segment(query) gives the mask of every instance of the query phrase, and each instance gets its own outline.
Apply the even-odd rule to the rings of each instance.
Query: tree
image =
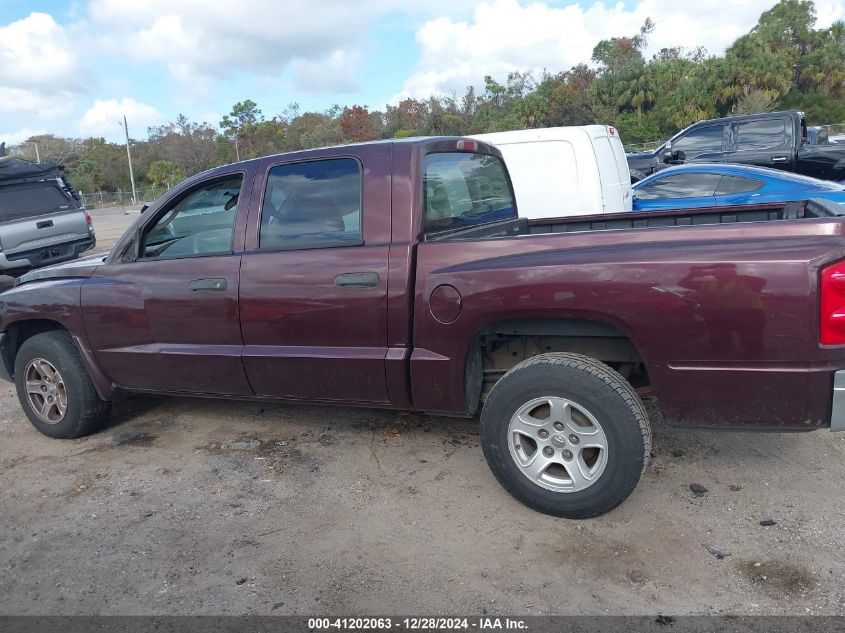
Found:
[[[366,107],[354,105],[351,107],[345,107],[338,121],[345,140],[356,142],[369,141],[377,138],[369,113]]]
[[[180,181],[182,177],[176,164],[167,160],[157,160],[152,162],[146,176],[148,181],[155,187],[162,187],[169,188]]]
[[[221,119],[220,126],[226,136],[234,143],[238,160],[256,156],[255,147],[255,138],[258,127],[264,120],[262,112],[255,101],[248,99],[234,105],[230,113]]]
[[[193,122],[181,113],[175,121],[148,130],[151,149],[150,165],[155,159],[163,159],[175,164],[182,176],[187,177],[208,169],[218,163],[218,147],[215,143],[216,131],[206,122]]]

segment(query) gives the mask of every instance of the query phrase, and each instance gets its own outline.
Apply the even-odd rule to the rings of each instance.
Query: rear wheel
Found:
[[[15,361],[15,380],[18,398],[25,413],[35,428],[49,437],[65,439],[80,437],[94,432],[103,426],[110,413],[110,404],[100,399],[69,334],[61,331],[53,331],[36,335],[26,340],[18,351]]]
[[[511,369],[494,387],[485,403],[481,418],[481,439],[485,456],[492,471],[502,485],[521,502],[542,513],[569,518],[588,518],[608,512],[625,500],[636,486],[646,466],[650,451],[651,432],[644,406],[628,382],[610,367],[592,358],[572,353],[550,353],[531,358]]]

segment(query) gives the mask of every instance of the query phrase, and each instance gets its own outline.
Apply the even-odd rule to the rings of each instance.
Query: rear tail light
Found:
[[[92,218],[88,211],[84,210],[85,217],[87,225],[90,227],[93,225]]]
[[[820,343],[830,345],[845,345],[845,261],[830,265],[821,271],[821,285],[820,289],[821,301],[821,316]]]
[[[468,140],[459,140],[456,145],[456,149],[460,150],[474,152],[478,150],[478,144],[476,141]]]

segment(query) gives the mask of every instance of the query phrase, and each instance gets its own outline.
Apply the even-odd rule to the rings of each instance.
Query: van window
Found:
[[[516,207],[506,169],[500,159],[493,156],[462,152],[429,153],[424,159],[423,179],[424,199],[424,229],[429,232],[457,226],[466,226],[516,217]]]

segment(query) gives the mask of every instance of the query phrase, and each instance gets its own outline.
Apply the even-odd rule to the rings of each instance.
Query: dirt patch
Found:
[[[763,562],[748,561],[737,564],[738,568],[745,578],[753,583],[766,588],[788,593],[795,593],[809,589],[817,582],[810,570],[803,566],[783,561],[771,560]]]
[[[71,498],[77,497],[89,491],[100,481],[108,476],[108,473],[94,472],[86,475],[75,482],[73,488],[68,492],[67,496]]]
[[[251,462],[257,464],[271,475],[283,476],[292,469],[304,469],[309,472],[318,472],[320,464],[318,460],[309,453],[302,451],[300,445],[317,444],[322,447],[331,446],[333,442],[329,436],[322,434],[314,440],[312,434],[308,432],[298,437],[263,439],[247,435],[243,435],[228,439],[222,442],[216,442],[197,447],[196,450],[208,455],[223,456],[237,461],[242,467]]]
[[[119,433],[112,438],[111,447],[137,446],[142,447],[152,446],[158,437],[156,434],[148,432],[126,432]]]

